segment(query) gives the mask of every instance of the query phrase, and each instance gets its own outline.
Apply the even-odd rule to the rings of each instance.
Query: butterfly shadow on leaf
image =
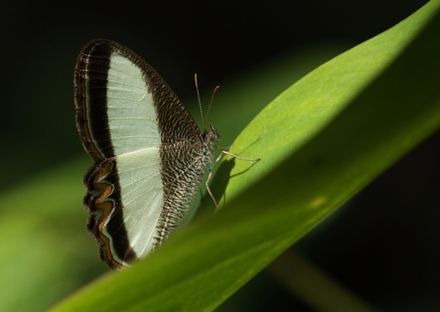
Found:
[[[213,200],[207,192],[203,195],[195,217],[195,218],[216,212],[217,210],[222,208],[227,202],[227,195],[225,195],[225,191],[228,184],[231,178],[237,177],[245,173],[253,167],[257,163],[256,161],[248,162],[251,164],[246,169],[240,172],[231,175],[232,170],[234,167],[236,161],[243,161],[232,157],[229,157],[223,161],[215,174],[211,179],[212,181],[209,186],[212,193],[216,200],[219,201],[219,207],[216,207]]]

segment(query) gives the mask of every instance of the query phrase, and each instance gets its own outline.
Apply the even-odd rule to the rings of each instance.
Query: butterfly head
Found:
[[[220,134],[216,127],[214,125],[210,124],[210,130],[205,130],[204,137],[205,142],[208,143],[212,143],[220,138]]]

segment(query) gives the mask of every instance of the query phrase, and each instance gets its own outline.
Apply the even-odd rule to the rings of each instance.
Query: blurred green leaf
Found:
[[[24,182],[18,187],[9,190],[0,194],[0,201],[2,205],[0,224],[0,262],[1,266],[0,275],[0,305],[2,311],[43,311],[60,298],[67,295],[84,283],[89,281],[104,271],[96,256],[96,246],[84,227],[87,213],[81,206],[81,198],[84,192],[81,182],[81,177],[87,166],[84,156],[80,161],[71,161],[66,165],[56,166],[46,172]]]

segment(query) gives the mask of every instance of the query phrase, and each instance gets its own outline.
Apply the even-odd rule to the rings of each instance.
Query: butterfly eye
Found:
[[[220,134],[216,127],[214,125],[210,124],[211,131],[212,131],[215,136],[215,139],[219,139],[220,138]]]

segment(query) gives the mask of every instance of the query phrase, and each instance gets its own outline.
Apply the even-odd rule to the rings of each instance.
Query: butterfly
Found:
[[[185,216],[193,203],[203,180],[205,172],[209,171],[215,161],[213,151],[214,145],[219,136],[218,130],[212,125],[202,134],[194,120],[180,100],[159,74],[137,54],[120,44],[113,41],[100,39],[91,41],[83,48],[78,57],[74,74],[76,124],[83,146],[94,162],[83,177],[87,192],[83,202],[89,213],[87,228],[98,243],[100,257],[110,268],[119,269],[128,267],[133,260],[147,256],[165,240]]]

